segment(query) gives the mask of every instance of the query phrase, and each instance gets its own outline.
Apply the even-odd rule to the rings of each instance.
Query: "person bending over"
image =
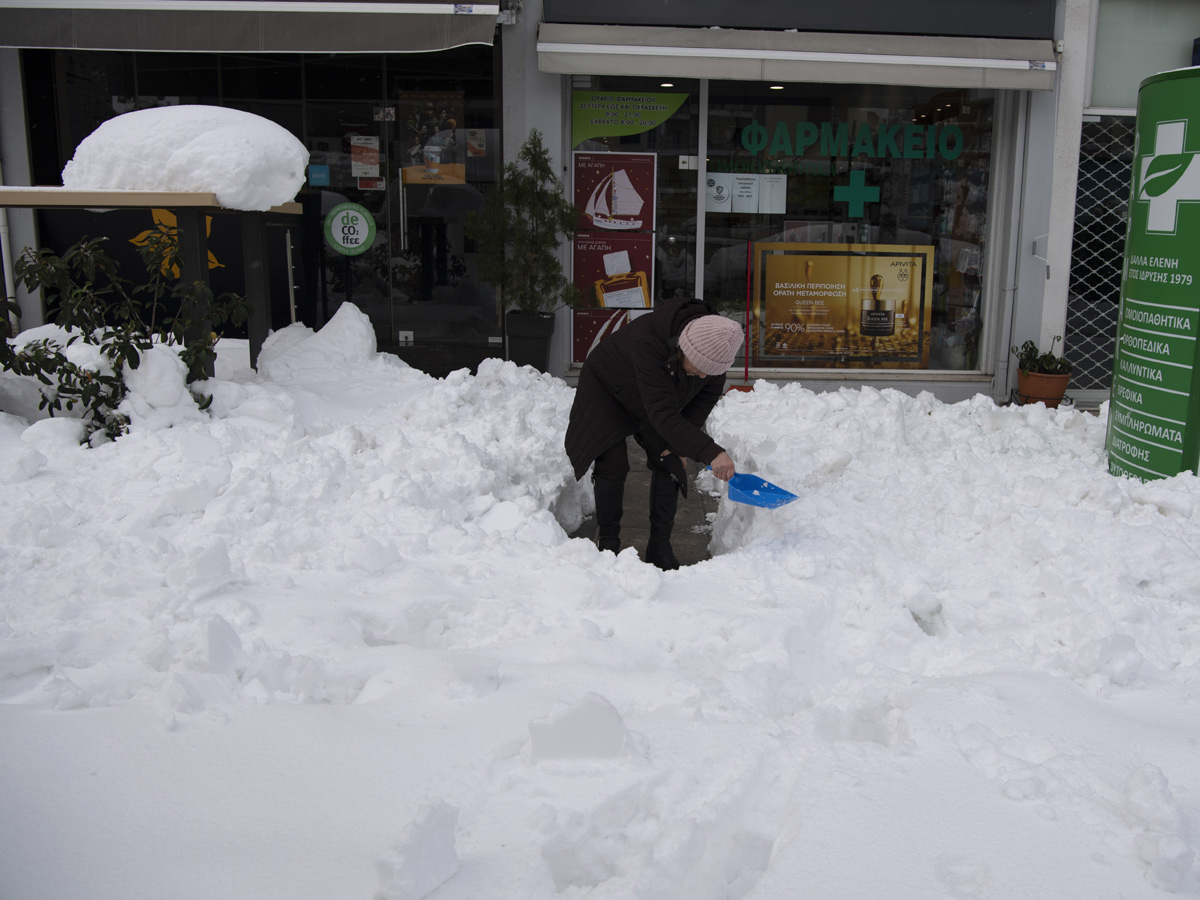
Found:
[[[662,301],[654,310],[604,337],[589,355],[581,371],[565,437],[565,448],[578,480],[593,463],[598,548],[619,553],[624,483],[630,468],[625,439],[632,434],[645,451],[651,475],[650,504],[650,536],[643,560],[665,570],[680,567],[670,543],[679,492],[687,495],[686,461],[691,458],[711,466],[715,477],[727,482],[737,471],[729,455],[702,428],[724,389],[725,376],[745,338],[740,325],[718,314],[704,301],[688,297]]]

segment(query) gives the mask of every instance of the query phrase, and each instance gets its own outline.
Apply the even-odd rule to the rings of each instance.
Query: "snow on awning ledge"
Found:
[[[225,210],[213,192],[175,191],[145,191],[98,189],[80,190],[51,186],[0,186],[0,208],[75,208],[98,209],[133,208],[201,208],[213,210]],[[265,212],[276,214],[301,214],[302,206],[299,202],[293,201],[273,207]],[[229,209],[230,213],[245,211]]]

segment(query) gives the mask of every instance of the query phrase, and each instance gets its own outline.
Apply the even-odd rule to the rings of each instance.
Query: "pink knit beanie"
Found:
[[[744,341],[743,329],[736,323],[720,315],[705,315],[692,320],[685,326],[679,337],[679,345],[690,362],[708,376],[724,374],[731,365]]]

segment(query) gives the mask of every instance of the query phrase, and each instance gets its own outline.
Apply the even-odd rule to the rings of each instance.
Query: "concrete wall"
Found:
[[[1090,58],[1092,11],[1093,0],[1066,0],[1063,4],[1062,51],[1057,91],[1048,251],[1050,270],[1039,333],[1040,345],[1047,346],[1054,336],[1065,334],[1068,294],[1074,227],[1075,206],[1083,112],[1089,75],[1088,68]]]
[[[1054,181],[1055,97],[1052,92],[1037,92],[1030,95],[1026,108],[1023,184],[1018,186],[1016,214],[1019,222],[1019,236],[1015,248],[1017,269],[1015,304],[1011,336],[1008,343],[1020,343],[1027,339],[1040,340],[1048,282],[1048,254],[1052,190]]]
[[[0,165],[1,183],[11,186],[30,186],[31,180],[23,86],[18,49],[0,48]],[[15,259],[25,247],[36,247],[38,243],[34,214],[32,210],[10,209],[3,212],[7,227],[7,246]],[[44,323],[44,315],[40,298],[17,284],[15,294],[21,310],[20,328],[24,330]],[[11,260],[5,258],[0,265],[11,266]],[[5,283],[0,279],[0,289]]]
[[[1030,93],[1024,125],[1026,137],[1023,158],[1023,182],[1017,193],[1018,238],[1015,248],[1017,272],[1015,302],[1009,346],[1033,339],[1043,349],[1049,348],[1055,336],[1065,335],[1074,223],[1075,201],[1084,98],[1087,85],[1091,43],[1092,0],[1058,0],[1056,34],[1061,47],[1054,91]],[[1016,383],[1016,369],[1001,357],[997,356],[997,393],[1006,397]],[[1056,352],[1062,353],[1061,341]]]
[[[563,76],[539,72],[536,48],[538,23],[542,16],[543,0],[525,0],[516,24],[500,26],[500,45],[503,84],[501,101],[504,162],[514,161],[531,128],[540,131],[559,175],[566,185],[570,155],[564,123],[569,122],[564,106]],[[570,367],[570,310],[559,310],[555,333],[551,343],[549,372],[559,376]],[[565,268],[569,273],[570,247],[565,243],[559,253]]]

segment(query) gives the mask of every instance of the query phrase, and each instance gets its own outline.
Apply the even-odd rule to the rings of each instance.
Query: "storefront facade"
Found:
[[[698,293],[727,315],[742,316],[751,328],[749,367],[761,373],[806,369],[978,370],[983,327],[997,91],[867,85],[769,84],[738,81],[708,81],[705,151],[699,151],[700,84],[597,76],[588,90],[572,90],[575,199],[587,203],[578,183],[608,156],[617,172],[635,147],[657,157],[656,227],[640,231],[585,218],[573,260],[577,283],[594,301],[614,306],[596,287],[597,266],[586,265],[596,244],[617,246],[608,232],[619,230],[641,263],[651,301]],[[680,108],[658,128],[642,134],[597,136],[595,130],[628,130],[646,104]],[[611,315],[592,310],[574,315],[576,362],[589,324],[606,324]]]
[[[597,335],[667,296],[698,295],[746,323],[751,342],[736,366],[747,378],[800,379],[818,390],[869,384],[957,400],[981,392],[1007,401],[1015,384],[1010,345],[1068,334],[1067,355],[1095,318],[1088,309],[1067,328],[1081,127],[1096,49],[1098,0],[1002,0],[984,5],[935,0],[812,5],[694,0],[681,23],[676,4],[542,0],[497,4],[214,2],[191,0],[26,4],[3,0],[0,20],[0,155],[7,184],[54,184],[78,141],[106,118],[125,110],[166,103],[216,103],[257,112],[291,129],[313,153],[301,221],[271,231],[273,328],[296,319],[317,328],[348,298],[374,322],[379,346],[437,375],[506,352],[495,292],[475,276],[479,251],[462,226],[533,127],[540,130],[582,212],[580,237],[563,251],[563,261],[598,309],[558,312],[550,371],[570,379]],[[61,213],[8,213],[11,245],[59,244],[88,232],[135,236],[149,224],[128,214]],[[375,221],[375,242],[362,255],[341,254],[324,235],[325,217],[343,202],[361,205]],[[240,251],[235,223],[214,224],[214,288],[232,289]],[[23,328],[40,322],[36,300],[21,296]]]
[[[475,276],[476,250],[463,233],[466,220],[494,181],[501,165],[498,53],[494,45],[499,7],[400,3],[360,4],[246,4],[170,3],[149,11],[144,4],[75,5],[51,11],[0,7],[0,32],[13,49],[1,50],[6,179],[11,184],[61,184],[61,171],[79,143],[107,118],[135,109],[176,104],[205,104],[245,110],[270,119],[299,137],[311,153],[307,181],[301,191],[302,217],[273,221],[267,233],[272,302],[268,323],[277,329],[297,320],[317,329],[348,299],[369,315],[379,347],[439,376],[504,352],[495,292]],[[110,248],[132,275],[138,265],[133,242],[155,224],[172,223],[171,211],[10,211],[13,247],[46,245],[60,251],[84,236],[108,235]],[[210,278],[214,291],[242,292],[242,243],[237,216],[215,216],[209,225]],[[372,240],[363,251],[344,252],[325,232],[330,213],[349,204],[371,218]],[[40,324],[37,298],[25,298],[21,326]]]
[[[974,10],[947,3],[854,5],[854,9],[798,10],[788,5],[701,3],[684,23],[663,21],[661,8],[619,2],[603,8],[570,0],[546,0],[537,46],[540,73],[562,76],[564,162],[580,207],[593,197],[597,171],[609,170],[607,216],[583,214],[571,254],[576,283],[601,309],[577,311],[570,317],[569,365],[578,365],[595,339],[666,296],[699,295],[748,327],[748,346],[736,365],[743,376],[802,380],[820,389],[865,383],[934,392],[948,400],[985,392],[1003,399],[1007,393],[1007,346],[1014,336],[1016,292],[1027,216],[1046,212],[1029,208],[1027,158],[1039,151],[1029,127],[1058,86],[1054,3],[1017,0]],[[864,20],[892,33],[860,34]],[[634,173],[654,161],[654,178]],[[644,283],[644,299],[624,286]],[[611,208],[625,200],[625,216]]]

